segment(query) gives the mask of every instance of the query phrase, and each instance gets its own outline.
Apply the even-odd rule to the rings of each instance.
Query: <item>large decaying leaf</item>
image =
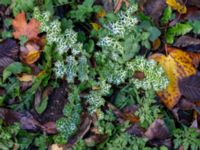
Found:
[[[178,81],[186,77],[196,74],[196,69],[193,64],[193,60],[192,59],[188,53],[183,51],[179,49],[171,48],[172,49],[168,56],[166,56],[162,54],[155,54],[151,56],[151,58],[158,62],[163,68],[164,69],[169,80],[170,81],[168,87],[163,91],[157,93],[163,103],[170,109],[171,109],[176,105],[179,100],[181,96],[181,94],[178,85]]]
[[[188,99],[192,101],[199,101],[200,99],[200,76],[194,75],[183,79],[179,82],[179,87],[181,94],[187,98]]]
[[[14,33],[13,31],[13,35],[15,39],[19,39],[21,36],[25,36],[29,39],[33,39],[38,37],[40,22],[39,23],[36,19],[32,18],[29,22],[28,24],[25,17],[25,13],[23,12],[21,13],[19,13],[15,18],[14,20],[13,18],[12,24],[15,31]]]

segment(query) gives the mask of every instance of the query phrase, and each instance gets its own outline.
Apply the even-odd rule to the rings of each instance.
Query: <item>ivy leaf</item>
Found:
[[[200,99],[200,76],[194,75],[183,79],[180,81],[179,82],[179,86],[181,94],[187,98],[192,101],[199,101]]]
[[[196,74],[196,69],[193,64],[193,60],[192,59],[188,53],[183,51],[179,49],[172,48],[168,48],[168,50],[172,50],[171,51],[168,56],[163,55],[158,53],[151,56],[151,58],[158,62],[163,68],[164,69],[169,80],[170,81],[168,87],[163,91],[157,93],[163,103],[170,109],[171,109],[176,105],[179,100],[181,96],[180,89],[179,91],[178,81],[186,77]]]
[[[174,41],[175,36],[178,36],[183,35],[190,32],[192,29],[192,25],[191,27],[190,23],[186,22],[187,23],[178,23],[174,26],[169,28],[166,33],[166,37],[167,43],[172,44]]]
[[[13,18],[12,24],[15,31],[14,33],[13,31],[13,35],[15,39],[20,39],[20,36],[25,36],[29,39],[33,39],[38,37],[40,22],[39,23],[36,19],[32,18],[29,22],[28,24],[25,17],[25,13],[23,12],[21,13],[19,13],[15,18],[14,20]]]
[[[171,7],[172,9],[177,10],[180,14],[184,14],[188,11],[187,10],[186,6],[183,5],[175,0],[166,0],[167,5]]]
[[[4,81],[10,76],[13,74],[18,74],[23,72],[27,72],[30,73],[31,71],[31,69],[27,66],[26,66],[19,62],[17,62],[10,64],[3,72],[3,81]]]

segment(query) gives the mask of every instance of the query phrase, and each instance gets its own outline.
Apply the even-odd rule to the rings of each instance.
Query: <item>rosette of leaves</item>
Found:
[[[152,61],[147,61],[142,57],[138,57],[135,61],[134,58],[139,50],[141,45],[145,46],[147,41],[151,37],[149,33],[142,30],[138,23],[139,21],[137,17],[132,15],[137,11],[137,4],[133,4],[125,11],[121,11],[118,15],[118,19],[103,26],[104,28],[99,31],[99,36],[100,38],[97,44],[99,46],[102,48],[101,51],[96,52],[95,55],[97,67],[96,69],[100,77],[105,79],[109,84],[119,85],[125,82],[128,78],[132,78],[132,76],[137,69],[141,71],[145,71],[145,75],[147,76],[145,80],[140,82],[138,80],[134,80],[134,81],[138,88],[142,88],[146,89],[152,88],[156,90],[161,90],[167,86],[168,82],[161,67],[158,67],[156,63]],[[157,70],[156,74],[154,69],[158,69]],[[137,64],[134,64],[134,60]],[[148,86],[146,87],[146,83]]]
[[[38,20],[41,24],[40,23],[40,28],[41,32],[46,32],[46,36],[47,44],[50,45],[54,45],[55,47],[55,55],[54,59],[55,61],[53,70],[55,74],[56,78],[66,78],[66,79],[69,83],[73,83],[75,78],[77,77],[81,82],[88,80],[88,68],[89,68],[87,56],[86,52],[84,51],[82,43],[78,42],[77,38],[77,34],[72,28],[68,28],[64,31],[62,31],[61,26],[61,22],[55,19],[52,20],[54,21],[50,21],[50,13],[48,12],[40,12],[38,8],[35,8],[33,14],[34,18]]]

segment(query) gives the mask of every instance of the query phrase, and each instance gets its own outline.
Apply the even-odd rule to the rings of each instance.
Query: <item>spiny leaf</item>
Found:
[[[26,36],[29,39],[33,39],[38,37],[40,22],[39,23],[36,19],[32,18],[29,22],[29,23],[26,22],[25,13],[23,12],[21,13],[19,13],[12,22],[13,27],[15,30],[15,32],[13,32],[13,35],[15,39],[19,39],[21,35],[22,36]]]
[[[200,99],[200,76],[194,75],[183,79],[179,81],[179,87],[181,94],[187,98],[192,101],[199,101]]]

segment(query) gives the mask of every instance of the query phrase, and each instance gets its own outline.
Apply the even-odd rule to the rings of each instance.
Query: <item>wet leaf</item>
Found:
[[[15,31],[14,33],[13,31],[13,35],[15,39],[20,39],[20,36],[25,36],[29,39],[37,38],[39,33],[39,28],[40,24],[36,19],[32,18],[29,22],[28,24],[25,17],[25,13],[23,12],[16,15],[15,19],[13,19],[12,24]]]
[[[167,55],[169,56],[166,56],[162,54],[155,54],[151,56],[151,58],[158,62],[163,68],[164,69],[169,80],[169,84],[167,88],[163,91],[157,93],[159,96],[162,102],[170,109],[171,109],[176,105],[179,100],[181,95],[178,85],[178,81],[186,77],[196,74],[196,69],[193,64],[193,61],[188,53],[181,50],[179,49],[169,48],[167,48],[173,50]]]
[[[200,76],[194,75],[192,76],[190,76],[179,81],[179,87],[181,94],[191,101],[193,102],[198,101],[200,101]]]

